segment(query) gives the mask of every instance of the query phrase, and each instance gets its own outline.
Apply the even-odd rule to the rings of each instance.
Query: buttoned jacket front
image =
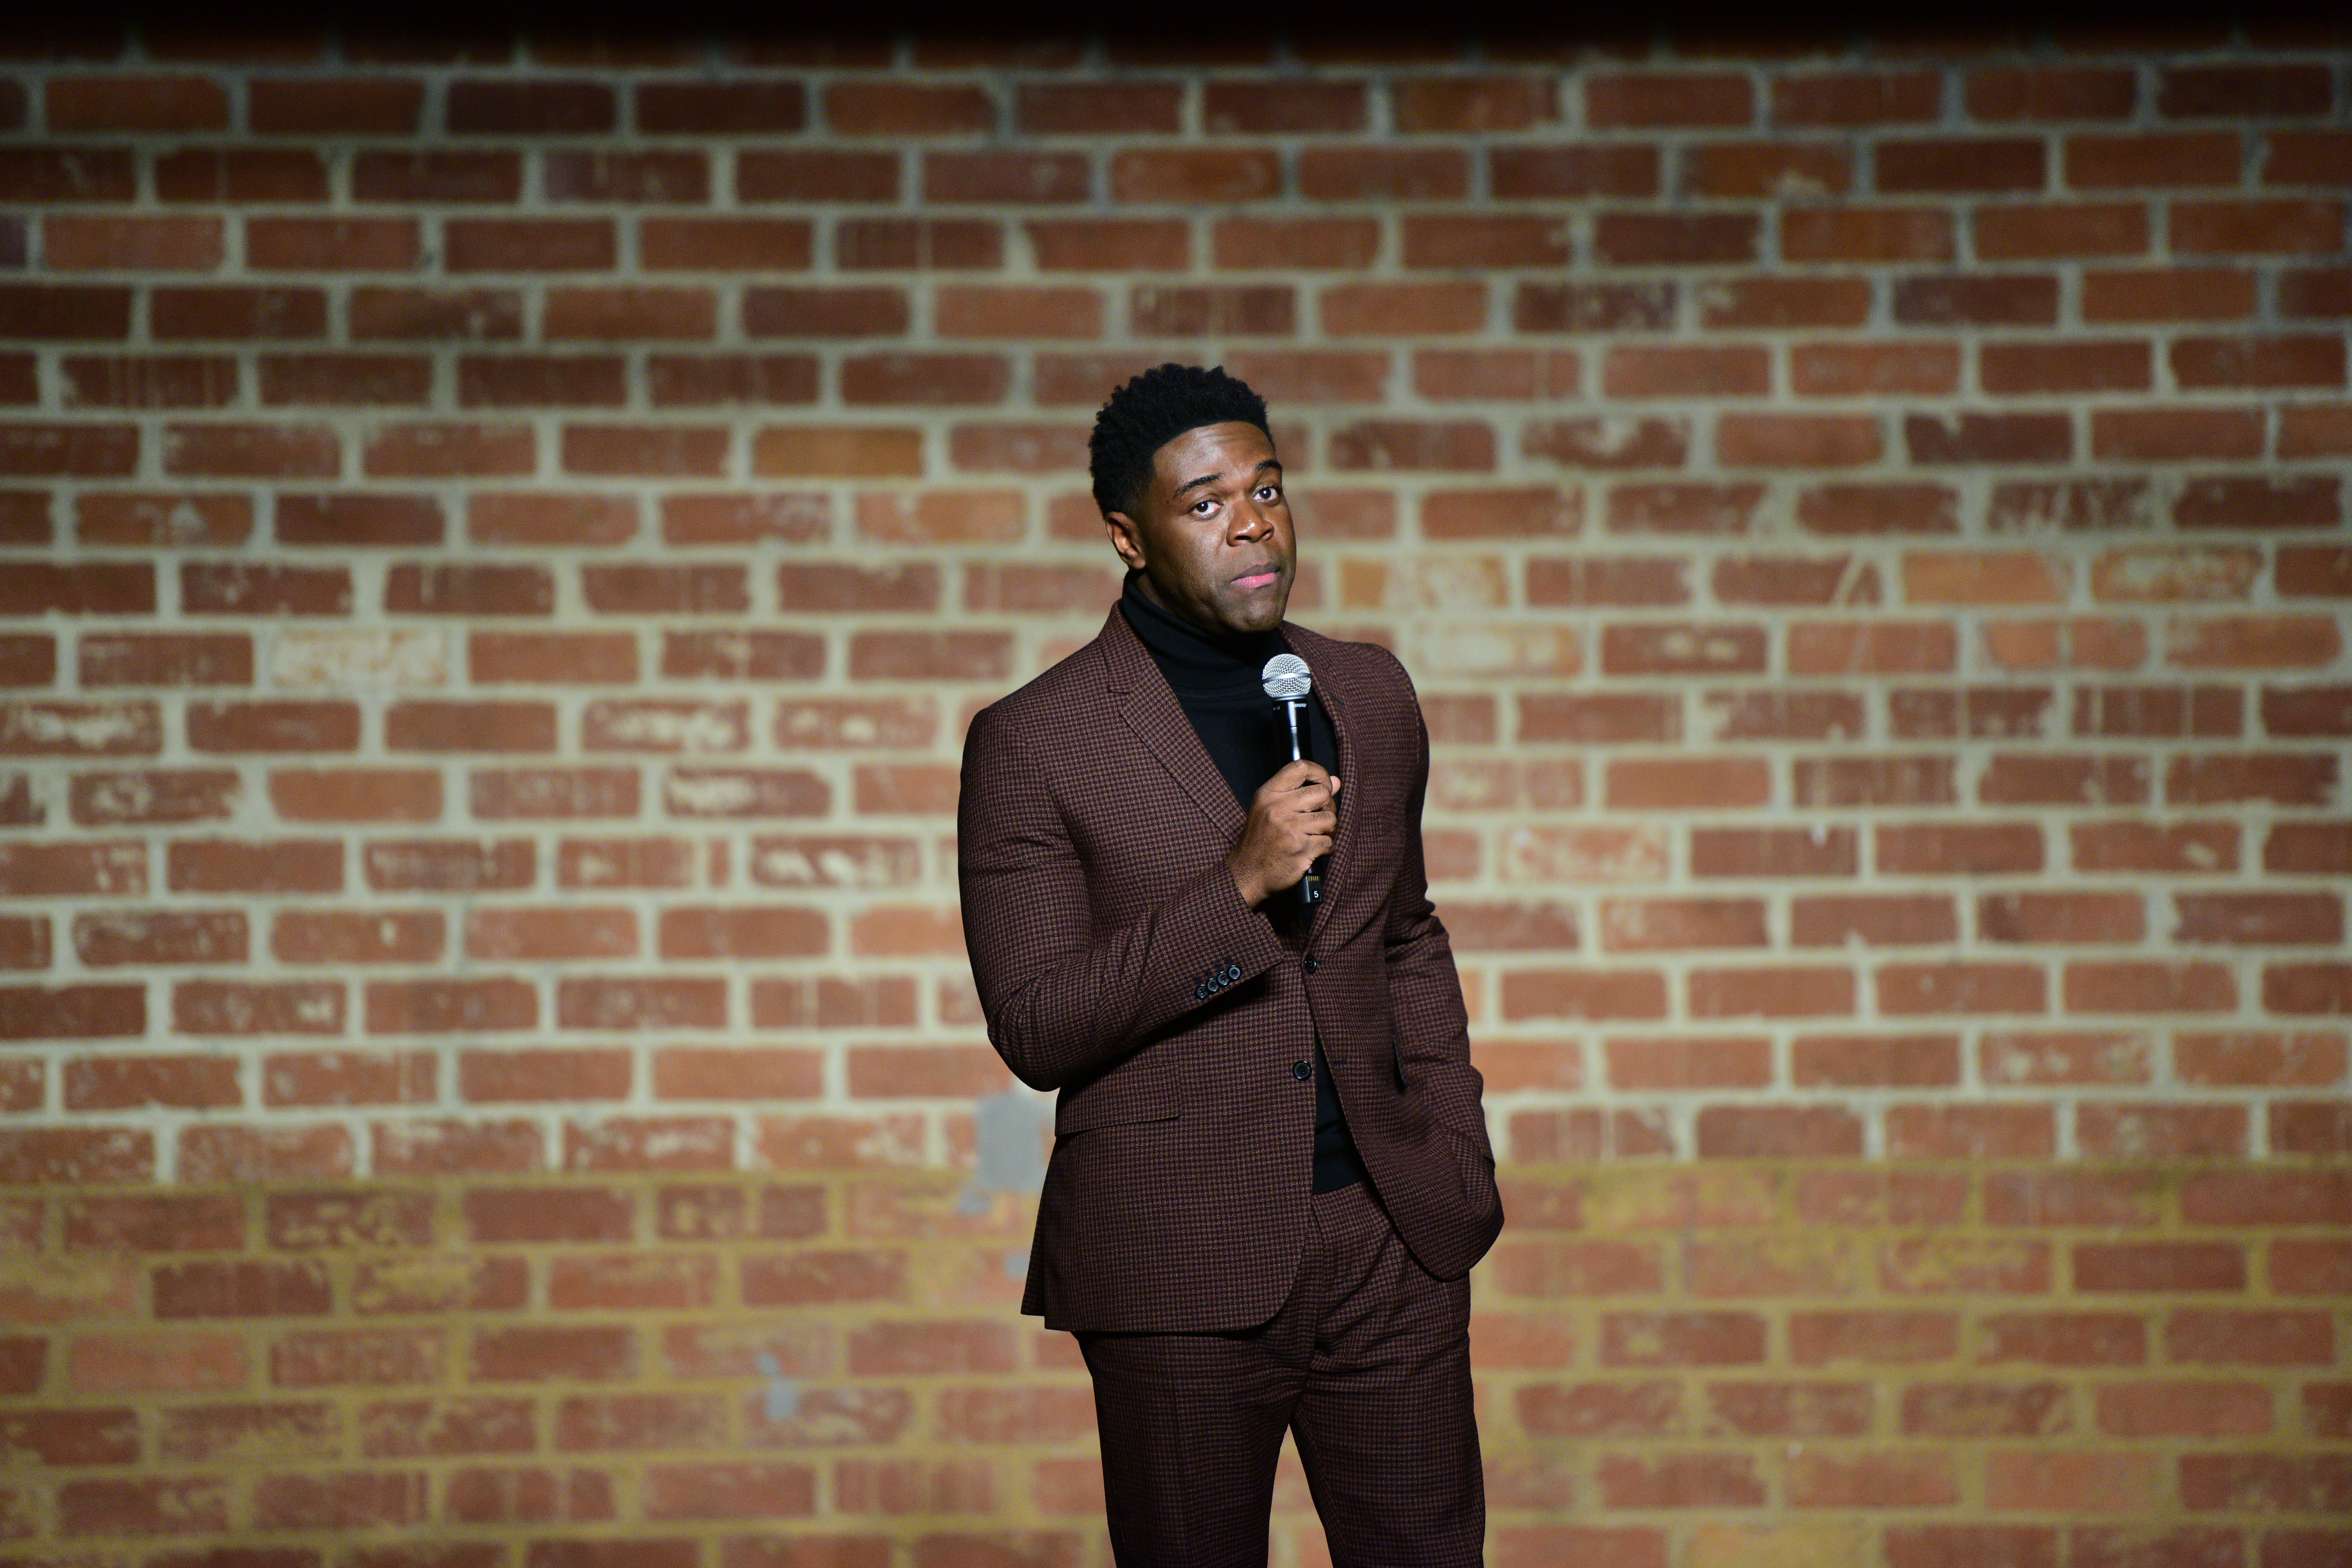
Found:
[[[1502,1220],[1458,981],[1445,932],[1426,896],[1419,826],[1429,764],[1426,734],[1409,678],[1385,649],[1332,640],[1286,622],[1281,636],[1307,663],[1339,739],[1339,808],[1322,903],[1303,942],[1286,942],[1268,918],[1243,902],[1224,862],[1245,816],[1148,652],[1115,608],[1097,639],[975,718],[966,742],[958,827],[964,932],[992,1046],[1024,1083],[1060,1094],[1024,1305],[1056,1329],[1202,1332],[1250,1327],[1271,1317],[1297,1277],[1310,1191],[1316,1096],[1308,1064],[1320,1039],[1359,1152],[1402,1241],[1433,1276],[1458,1279],[1489,1247]]]

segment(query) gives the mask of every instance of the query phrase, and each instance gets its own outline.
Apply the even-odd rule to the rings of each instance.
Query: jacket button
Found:
[[[1320,966],[1319,960],[1315,956],[1309,953],[1303,961],[1302,966],[1305,972],[1311,974],[1318,972]]]
[[[1292,1063],[1291,1073],[1296,1080],[1306,1083],[1314,1078],[1314,1068],[1311,1063],[1302,1059]]]
[[[1205,983],[1196,982],[1193,992],[1195,1001],[1204,1000],[1208,994]]]

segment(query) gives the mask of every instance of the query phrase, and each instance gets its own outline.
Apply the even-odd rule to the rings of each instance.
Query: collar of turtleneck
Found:
[[[1181,694],[1216,697],[1253,695],[1263,700],[1261,674],[1265,662],[1286,647],[1276,631],[1215,637],[1148,599],[1139,587],[1140,573],[1129,572],[1119,604],[1129,625],[1151,655],[1172,688]]]

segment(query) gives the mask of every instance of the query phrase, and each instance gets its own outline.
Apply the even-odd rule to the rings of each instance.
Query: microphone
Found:
[[[1292,762],[1309,758],[1308,731],[1305,718],[1306,703],[1312,688],[1310,670],[1303,658],[1286,651],[1270,658],[1262,668],[1262,688],[1269,698],[1282,705],[1286,718]],[[1297,886],[1295,899],[1300,909],[1311,910],[1321,898],[1320,883],[1328,857],[1316,860]]]

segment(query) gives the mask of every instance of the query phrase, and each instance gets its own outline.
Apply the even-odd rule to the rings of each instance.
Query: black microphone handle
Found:
[[[1311,912],[1320,900],[1322,882],[1328,855],[1317,858],[1296,886],[1292,895],[1300,910]],[[1303,721],[1305,699],[1293,699],[1284,701],[1288,725],[1292,761],[1310,760],[1307,743],[1307,728]]]

